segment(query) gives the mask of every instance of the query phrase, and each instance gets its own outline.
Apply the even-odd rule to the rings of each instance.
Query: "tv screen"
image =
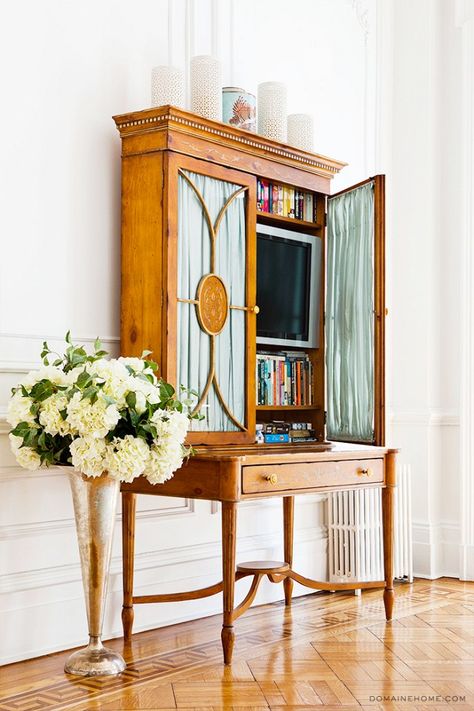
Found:
[[[260,343],[274,343],[284,345],[314,346],[317,335],[317,300],[319,285],[320,239],[283,229],[258,226],[257,231],[257,301],[260,311],[257,318],[257,338]]]

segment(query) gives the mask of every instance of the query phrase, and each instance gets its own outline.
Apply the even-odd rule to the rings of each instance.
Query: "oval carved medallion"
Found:
[[[197,303],[196,307],[198,319],[201,329],[210,335],[218,335],[224,328],[227,318],[229,310],[228,296],[225,285],[220,277],[211,273],[202,277],[199,283],[196,297]]]

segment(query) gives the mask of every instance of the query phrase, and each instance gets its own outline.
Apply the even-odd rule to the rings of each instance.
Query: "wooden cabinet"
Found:
[[[122,139],[122,280],[121,351],[128,355],[140,355],[143,349],[151,350],[166,380],[196,391],[195,407],[204,417],[194,423],[188,440],[195,444],[253,443],[256,423],[274,420],[311,422],[319,441],[326,440],[326,418],[329,439],[376,444],[384,444],[384,318],[383,175],[328,198],[331,178],[346,164],[316,155],[171,107],[161,107],[114,117]],[[306,349],[313,365],[312,404],[304,406],[256,406],[256,232],[259,224],[290,228],[321,240],[324,270],[320,288],[317,347]],[[311,193],[314,206],[313,220],[300,220],[257,211],[256,186],[259,178]]]

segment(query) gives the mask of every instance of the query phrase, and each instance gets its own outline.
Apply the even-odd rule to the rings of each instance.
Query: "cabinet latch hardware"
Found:
[[[278,478],[276,474],[274,473],[270,474],[264,475],[265,480],[271,483],[272,485],[276,485],[278,482]]]
[[[357,472],[358,476],[362,476],[367,475],[365,476],[369,477],[372,475],[372,472],[370,468],[359,468]]]
[[[250,307],[238,306],[234,305],[230,305],[230,309],[245,311],[248,311],[252,313],[259,314],[260,310],[259,306],[257,305]]]

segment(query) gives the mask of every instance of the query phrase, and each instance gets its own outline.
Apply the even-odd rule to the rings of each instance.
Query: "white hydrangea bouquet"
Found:
[[[43,465],[71,465],[88,477],[98,477],[105,473],[121,482],[129,482],[143,474],[151,484],[161,483],[170,478],[190,453],[184,443],[190,420],[189,399],[180,401],[171,385],[157,377],[157,365],[149,358],[151,352],[145,351],[140,358],[107,359],[99,338],[94,342],[94,353],[88,354],[83,346],[74,346],[69,331],[66,337],[67,348],[63,356],[53,353],[45,341],[42,350],[43,367],[29,373],[17,387],[13,388],[8,410],[8,420],[12,428],[10,435],[11,446],[19,465],[33,471]]]

